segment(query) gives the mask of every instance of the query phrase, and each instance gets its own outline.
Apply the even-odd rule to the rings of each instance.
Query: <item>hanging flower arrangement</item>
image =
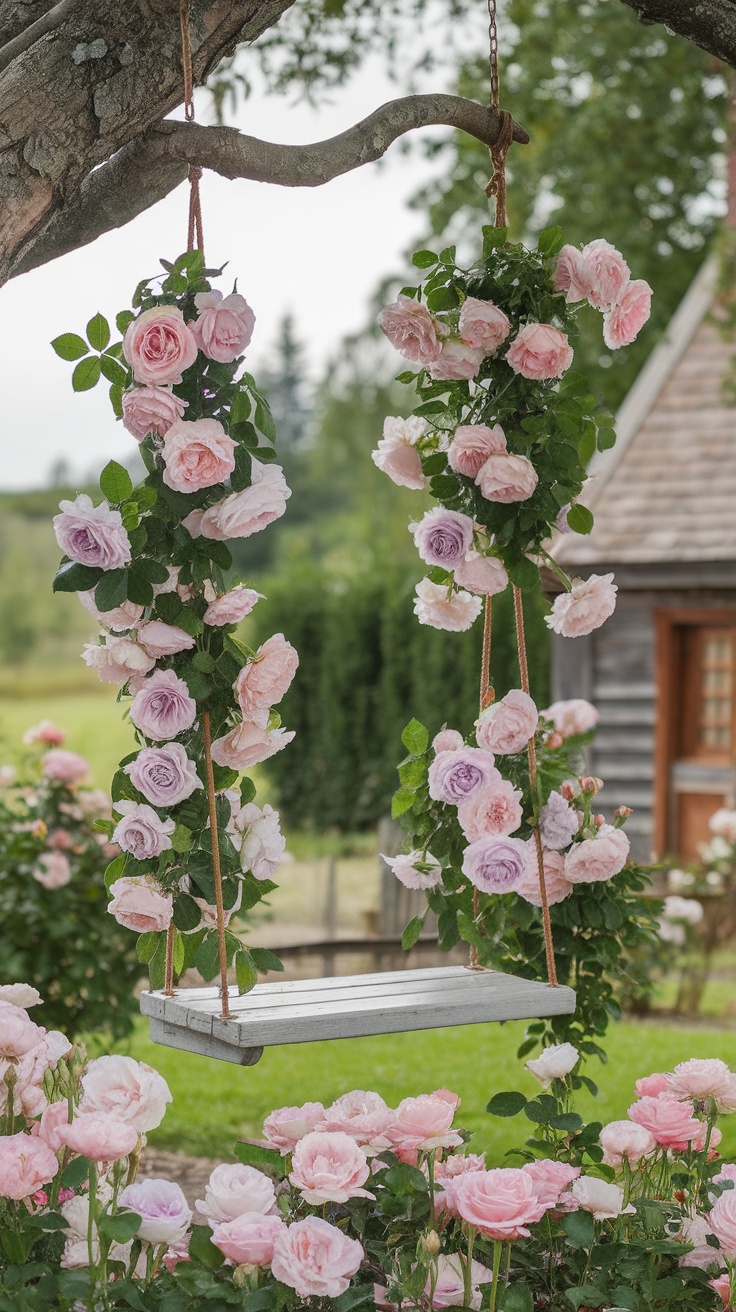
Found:
[[[282,968],[276,957],[263,949],[250,951],[231,933],[224,934],[226,960],[218,959],[217,921],[223,930],[236,909],[247,910],[275,886],[271,881],[284,847],[275,810],[254,804],[255,785],[239,775],[283,748],[292,740],[275,709],[290,685],[299,661],[294,648],[278,633],[253,652],[236,637],[236,627],[263,597],[245,585],[228,588],[224,578],[233,563],[228,541],[258,533],[283,514],[290,491],[275,458],[273,421],[266,401],[241,365],[254,328],[254,314],[237,289],[224,296],[210,284],[223,270],[206,270],[201,251],[190,251],[169,265],[160,280],[138,284],[131,309],[116,316],[122,341],[112,342],[108,322],[99,314],[87,325],[87,338],[65,333],[52,344],[62,358],[76,361],[72,386],[82,391],[107,378],[114,412],[137,443],[148,474],[135,488],[126,469],[112,460],[101,473],[99,503],[84,494],[62,503],[53,525],[64,556],[54,582],[54,590],[73,591],[100,627],[100,639],[82,654],[103,681],[119,684],[139,747],[121,762],[112,784],[114,815],[108,833],[123,851],[108,867],[109,909],[120,923],[140,933],[139,955],[149,963],[152,987],[159,987],[193,964],[207,980],[234,961],[241,992],[253,987],[259,970]]]

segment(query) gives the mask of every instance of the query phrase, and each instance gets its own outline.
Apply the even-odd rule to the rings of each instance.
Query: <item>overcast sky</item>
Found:
[[[248,357],[252,366],[268,358],[281,316],[291,309],[315,377],[344,334],[364,326],[370,295],[384,274],[403,271],[403,251],[421,231],[421,216],[408,210],[406,202],[432,171],[419,152],[407,158],[396,144],[382,164],[372,164],[315,189],[288,189],[205,174],[202,185],[206,255],[211,267],[229,261],[229,270],[256,314],[256,330]],[[132,291],[140,278],[160,272],[159,257],[174,259],[186,243],[187,184],[125,227],[102,236],[95,243],[12,281],[0,291],[0,350],[4,379],[2,488],[15,489],[46,484],[53,463],[65,458],[76,476],[131,453],[131,439],[115,421],[103,385],[76,397],[70,388],[71,366],[57,359],[48,342],[62,331],[80,331],[98,309],[112,321],[116,311],[129,306]],[[310,142],[339,132],[400,92],[375,60],[334,96],[334,103],[319,109],[253,96],[239,112],[238,126],[254,135],[283,142]],[[446,78],[434,76],[434,89],[445,89]]]

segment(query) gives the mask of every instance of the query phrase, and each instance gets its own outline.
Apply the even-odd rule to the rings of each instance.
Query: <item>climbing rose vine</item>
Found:
[[[55,590],[74,591],[101,629],[98,641],[85,647],[83,658],[103,680],[120,686],[137,739],[137,750],[123,760],[111,784],[114,813],[108,832],[122,852],[107,868],[110,910],[119,922],[140,934],[139,955],[148,962],[153,987],[163,984],[167,930],[173,923],[175,974],[193,964],[207,980],[217,972],[213,848],[205,738],[211,736],[212,775],[226,917],[252,906],[270,890],[284,845],[277,812],[254,802],[255,786],[243,773],[286,746],[294,735],[282,727],[276,707],[288,689],[298,665],[297,653],[279,633],[254,652],[236,637],[236,627],[263,598],[253,588],[224,582],[233,561],[227,541],[261,531],[284,513],[290,491],[275,459],[273,418],[251,375],[240,368],[255,325],[253,312],[237,289],[225,296],[210,284],[223,270],[205,270],[201,253],[195,250],[168,264],[161,279],[139,283],[131,309],[115,319],[123,340],[112,342],[108,322],[98,314],[88,324],[86,338],[65,333],[52,344],[62,359],[77,360],[72,385],[82,391],[107,378],[113,410],[139,446],[148,476],[135,488],[126,469],[112,460],[100,476],[100,503],[83,494],[62,502],[53,526],[64,556],[54,582]],[[226,951],[242,992],[256,984],[258,970],[281,969],[277,957],[262,949],[249,950],[228,931]]]

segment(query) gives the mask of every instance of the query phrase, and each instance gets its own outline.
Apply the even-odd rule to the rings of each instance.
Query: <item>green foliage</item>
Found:
[[[407,573],[386,567],[348,580],[336,580],[326,571],[304,569],[268,583],[268,605],[253,612],[255,644],[275,629],[282,632],[300,653],[299,673],[281,705],[284,722],[297,731],[287,753],[273,757],[262,766],[275,788],[289,825],[347,830],[368,826],[389,812],[397,764],[405,753],[400,735],[413,712],[431,736],[445,724],[457,728],[476,718],[481,641],[480,626],[467,633],[449,633],[418,626],[412,610],[414,579]],[[499,694],[518,684],[518,668],[513,629],[513,606],[510,590],[494,600],[494,681]],[[533,593],[527,604],[532,689],[541,706],[548,700],[548,637],[541,594]]]
[[[41,773],[37,752],[31,751],[15,784],[0,790],[0,978],[4,984],[22,980],[36,987],[44,1000],[43,1022],[48,1029],[63,1029],[74,1036],[98,1030],[117,1040],[129,1035],[139,1010],[133,990],[142,973],[131,937],[106,911],[107,897],[104,874],[108,859],[104,852],[105,835],[93,830],[95,818],[108,815],[109,800],[100,792],[55,781]],[[62,867],[67,860],[69,879],[63,886],[47,888],[36,877],[48,875],[43,861],[48,857]]]

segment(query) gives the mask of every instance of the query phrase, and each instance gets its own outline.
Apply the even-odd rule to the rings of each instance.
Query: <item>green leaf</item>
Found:
[[[562,246],[564,239],[561,226],[554,226],[544,230],[540,235],[537,243],[538,249],[543,255],[550,256],[558,253]]]
[[[143,578],[152,584],[159,585],[166,583],[168,580],[168,569],[162,562],[148,557],[142,557],[135,560],[134,567],[137,573]]]
[[[425,915],[419,915],[411,919],[402,932],[401,945],[404,951],[410,950],[417,942],[421,934],[424,925]]]
[[[136,949],[138,960],[143,964],[148,964],[155,953],[159,940],[159,934],[153,931],[149,931],[140,935],[137,941]]]
[[[438,264],[438,256],[428,249],[424,249],[414,253],[411,261],[414,266],[418,268],[428,268]]]
[[[256,787],[252,779],[246,776],[241,780],[240,791],[241,804],[245,806],[255,798],[256,794]]]
[[[594,517],[591,511],[586,507],[579,504],[574,504],[567,513],[567,525],[575,532],[581,534],[590,534],[594,523]]]
[[[449,285],[434,289],[427,295],[427,307],[432,312],[453,309],[457,307],[459,303],[459,295],[455,287]]]
[[[486,1111],[493,1115],[506,1118],[516,1116],[526,1107],[527,1099],[522,1093],[514,1091],[496,1093],[486,1106]]]
[[[174,832],[171,836],[172,847],[173,851],[179,854],[187,852],[191,849],[192,841],[192,832],[187,826],[181,823],[177,823]]]
[[[129,1212],[117,1212],[113,1215],[103,1215],[97,1222],[98,1230],[115,1242],[126,1243],[136,1235],[141,1225],[141,1216],[133,1211]]]
[[[77,360],[88,354],[88,346],[82,337],[73,333],[65,333],[54,339],[51,345],[56,354],[62,359],[69,362]]]
[[[375,1298],[372,1286],[361,1285],[349,1288],[343,1293],[332,1302],[332,1312],[357,1312],[358,1308],[375,1309]]]
[[[109,502],[119,504],[127,499],[132,495],[133,487],[131,478],[127,470],[116,461],[112,460],[105,467],[100,476],[100,489]]]
[[[180,609],[175,623],[185,632],[191,636],[195,637],[203,633],[205,627],[201,618],[192,610],[188,608]]]
[[[412,755],[421,755],[427,750],[429,739],[428,729],[414,717],[402,732],[401,739],[402,743]]]
[[[484,945],[484,938],[479,928],[472,917],[460,909],[457,913],[457,925],[461,938],[466,942],[479,948]]]
[[[102,314],[98,312],[88,323],[86,329],[88,341],[93,350],[100,352],[104,351],[110,340],[110,330],[107,321]]]
[[[76,1189],[80,1186],[88,1179],[90,1166],[89,1160],[85,1157],[81,1156],[72,1159],[62,1171],[60,1179],[61,1186],[65,1188],[72,1188]]]
[[[100,611],[104,612],[114,609],[122,604],[128,597],[128,571],[124,567],[104,572],[95,590],[95,604]]]
[[[426,761],[420,758],[414,758],[404,763],[398,767],[399,778],[402,785],[409,787],[417,788],[424,784],[427,778],[428,769]]]
[[[507,229],[504,227],[497,228],[489,225],[484,225],[482,229],[483,239],[483,260],[487,260],[494,250],[505,244],[507,236]]]
[[[92,568],[73,562],[68,562],[60,566],[53,581],[53,592],[72,592],[87,591],[96,585],[103,575],[103,571],[98,568]]]
[[[567,1245],[577,1248],[590,1248],[594,1242],[595,1232],[593,1219],[589,1212],[581,1211],[569,1213],[563,1217],[562,1226],[565,1232]]]
[[[215,659],[207,652],[203,651],[199,651],[192,657],[192,664],[195,669],[205,674],[210,673],[215,670],[216,666]]]
[[[239,995],[249,992],[258,981],[258,968],[248,948],[240,948],[235,955],[235,964],[236,978]]]
[[[517,1282],[505,1288],[499,1312],[534,1312],[534,1301],[530,1287]]]
[[[202,918],[201,910],[193,898],[187,894],[181,892],[174,901],[173,918],[174,925],[181,931],[186,932],[197,928]]]
[[[235,1155],[242,1164],[252,1166],[261,1166],[266,1165],[277,1169],[279,1174],[283,1176],[285,1163],[280,1152],[276,1149],[269,1148],[239,1140],[234,1146]]]
[[[155,950],[148,963],[150,988],[154,990],[164,988],[166,976],[166,934],[162,931],[158,936],[158,941]]]
[[[116,316],[116,328],[123,336],[128,326],[136,317],[132,311],[126,310],[119,312]]]
[[[74,392],[81,392],[93,388],[99,380],[101,371],[100,358],[93,356],[88,356],[75,367],[72,377],[72,384]]]
[[[549,1123],[553,1128],[569,1132],[575,1132],[580,1130],[584,1124],[581,1116],[573,1112],[557,1114]]]
[[[214,978],[218,971],[219,965],[219,958],[216,938],[214,934],[208,934],[199,948],[194,959],[194,965],[204,979],[208,981]]]
[[[259,398],[256,403],[254,418],[256,427],[270,442],[275,442],[276,438],[276,430],[274,421],[269,407],[264,399]]]
[[[136,562],[129,567],[127,578],[127,598],[136,604],[144,606],[150,605],[153,600],[153,586]]]
[[[597,440],[597,444],[599,451],[604,451],[611,448],[615,445],[616,437],[615,429],[608,427],[603,427],[598,429]]]
[[[539,578],[539,572],[537,566],[528,557],[524,556],[512,563],[506,562],[507,571],[512,583],[522,590],[530,590],[537,586]]]
[[[192,1229],[188,1251],[191,1259],[209,1270],[215,1270],[223,1264],[224,1258],[221,1252],[212,1242],[210,1227],[195,1225]]]
[[[283,963],[276,954],[264,948],[250,948],[250,954],[260,973],[266,973],[270,971],[283,972],[285,968]]]
[[[451,245],[444,248],[440,253],[440,261],[446,264],[454,264],[456,257],[456,245]]]
[[[123,393],[122,389],[118,384],[113,384],[108,390],[109,399],[116,418],[121,418],[123,413],[122,399]]]
[[[392,799],[391,810],[392,819],[396,819],[412,807],[416,799],[416,792],[412,789],[402,787],[397,790]]]
[[[428,1192],[428,1180],[424,1173],[417,1168],[404,1163],[398,1165],[381,1172],[381,1182],[393,1192],[403,1194]]]
[[[108,892],[112,884],[118,879],[122,877],[124,873],[128,858],[127,854],[123,853],[111,861],[106,868],[104,877],[105,881],[105,886]]]

